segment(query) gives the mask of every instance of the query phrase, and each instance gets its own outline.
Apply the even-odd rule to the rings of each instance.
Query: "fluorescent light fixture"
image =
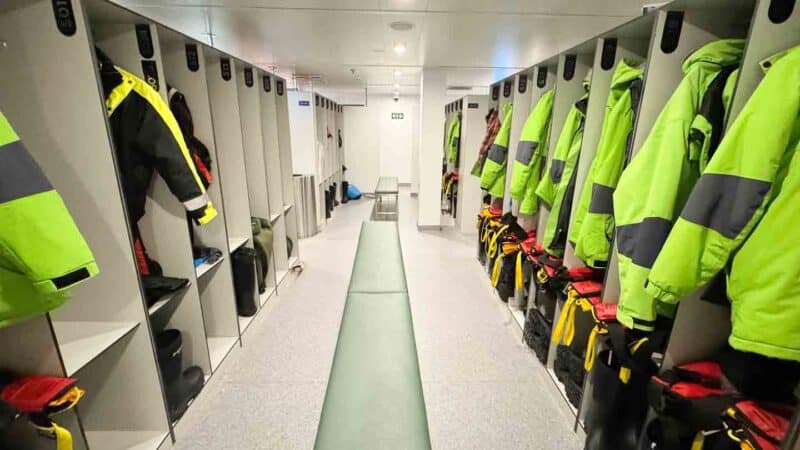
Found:
[[[400,83],[396,83],[398,82],[394,83],[394,88],[397,90],[401,89],[400,88]]]
[[[401,55],[405,53],[407,49],[405,43],[401,42],[396,42],[393,46],[393,50],[397,55]]]
[[[403,73],[399,70],[395,70],[394,72],[394,76],[395,78],[399,78],[402,74]]]

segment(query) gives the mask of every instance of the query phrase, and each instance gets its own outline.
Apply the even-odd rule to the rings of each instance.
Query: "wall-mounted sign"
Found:
[[[392,120],[403,120],[404,118],[404,113],[394,112],[390,114],[392,115],[391,116]]]
[[[220,63],[221,77],[226,81],[230,81],[232,73],[231,72],[231,64],[229,58],[220,58]]]
[[[138,47],[141,57],[149,59],[154,57],[154,49],[150,27],[146,24],[135,24],[135,30]]]
[[[479,103],[468,103],[468,109],[479,109]]]
[[[72,5],[70,0],[52,0],[52,4],[57,28],[64,36],[73,36],[76,32],[77,28]]]
[[[268,75],[263,75],[262,78],[262,86],[265,92],[271,92],[271,77]]]
[[[197,72],[199,69],[199,57],[198,52],[197,45],[192,43],[187,43],[185,47],[187,66],[191,72]]]
[[[244,69],[244,77],[245,85],[248,87],[252,87],[254,84],[253,71],[251,67],[247,67],[245,68]]]
[[[298,106],[310,106],[310,101],[306,100],[299,100],[298,104],[300,105]]]

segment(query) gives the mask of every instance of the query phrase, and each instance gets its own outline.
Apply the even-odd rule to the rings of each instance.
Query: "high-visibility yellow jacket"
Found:
[[[548,90],[540,98],[530,113],[523,127],[512,168],[511,189],[511,198],[520,202],[520,214],[534,215],[538,209],[538,199],[535,192],[541,178],[542,169],[546,160],[554,94],[554,90]]]
[[[4,115],[0,111],[0,326],[5,326],[55,309],[67,300],[66,290],[97,274],[98,269],[92,253],[73,220],[60,195],[54,189],[13,129]]]
[[[488,191],[492,197],[503,198],[505,191],[505,186],[507,158],[510,134],[512,111],[512,103],[503,104],[501,127],[488,153],[481,176],[481,189]]]

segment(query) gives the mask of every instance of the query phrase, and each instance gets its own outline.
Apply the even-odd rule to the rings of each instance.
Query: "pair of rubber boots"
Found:
[[[156,336],[157,353],[168,405],[170,420],[174,422],[180,419],[194,399],[202,389],[204,382],[204,374],[201,368],[197,366],[192,366],[182,371],[182,338],[179,330],[169,329],[163,331]]]

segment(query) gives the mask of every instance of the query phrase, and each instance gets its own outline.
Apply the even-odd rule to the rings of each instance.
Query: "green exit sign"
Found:
[[[391,113],[391,116],[392,120],[403,120],[404,118],[404,113],[398,113],[394,112],[396,113]]]

